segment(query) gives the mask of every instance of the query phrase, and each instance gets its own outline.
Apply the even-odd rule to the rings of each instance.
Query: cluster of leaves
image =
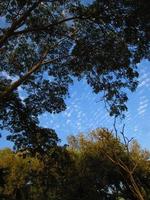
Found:
[[[149,160],[150,154],[149,152],[141,149],[136,141],[133,141],[128,152],[126,147],[120,140],[115,138],[112,133],[105,129],[98,129],[91,132],[88,137],[81,135],[75,137],[70,135],[69,139],[69,147],[55,147],[48,150],[46,154],[41,155],[37,152],[34,156],[30,152],[30,150],[14,152],[8,149],[2,150],[0,152],[0,169],[1,173],[0,190],[0,197],[4,200],[35,200],[39,199],[44,200],[62,200],[60,199],[69,200],[96,200],[100,199],[109,200],[113,199],[114,200],[124,199],[133,200],[139,200],[143,199],[148,200],[150,197],[149,183],[150,175],[150,164]],[[135,190],[133,179],[136,182],[136,190]],[[130,173],[134,176],[131,182]],[[139,194],[135,193],[138,191],[140,192]]]

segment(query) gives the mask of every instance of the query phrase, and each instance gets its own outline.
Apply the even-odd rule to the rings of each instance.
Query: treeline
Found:
[[[131,200],[142,199],[146,200],[150,199],[150,153],[146,150],[142,150],[137,142],[133,141],[129,144],[123,144],[121,140],[115,137],[112,133],[105,129],[96,129],[87,136],[81,135],[68,137],[68,145],[65,146],[53,145],[44,152],[44,154],[39,151],[34,151],[29,148],[19,151],[13,151],[9,149],[0,150],[0,199],[3,200],[101,200]]]

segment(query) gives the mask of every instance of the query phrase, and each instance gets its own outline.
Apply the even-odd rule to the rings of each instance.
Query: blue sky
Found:
[[[81,82],[76,81],[73,86],[70,87],[70,98],[66,99],[67,106],[67,110],[59,114],[53,115],[47,114],[49,113],[44,113],[40,118],[41,124],[45,127],[50,127],[55,129],[63,143],[66,142],[66,137],[71,134],[77,134],[81,132],[87,133],[91,130],[95,129],[99,127],[105,127],[111,130],[113,129],[113,118],[110,117],[104,107],[104,103],[100,101],[100,96],[93,93],[91,89],[84,80],[80,81]],[[126,112],[126,118],[122,122],[118,120],[117,124],[117,128],[120,130],[125,122],[125,133],[129,139],[130,138],[133,137],[139,141],[143,148],[147,148],[150,149],[150,62],[144,60],[138,65],[140,75],[139,78],[139,85],[135,93],[128,93],[129,99],[128,104],[128,112]]]
[[[77,134],[82,132],[86,134],[91,130],[95,129],[99,127],[105,127],[111,130],[113,129],[113,118],[110,117],[104,107],[104,103],[100,101],[100,96],[93,93],[90,87],[86,84],[85,79],[81,81],[75,81],[74,85],[70,86],[70,98],[66,99],[67,108],[64,112],[54,115],[46,113],[39,117],[41,126],[48,127],[55,129],[59,137],[62,141],[62,143],[66,143],[66,139],[68,135],[73,134]],[[128,93],[129,99],[128,104],[128,112],[126,112],[126,118],[122,122],[118,120],[117,124],[117,128],[121,129],[124,122],[125,124],[125,133],[128,138],[135,137],[133,138],[137,139],[144,149],[145,148],[150,149],[150,62],[145,60],[140,63],[138,67],[140,75],[139,78],[139,85],[135,93]],[[0,148],[8,146],[12,146],[9,142],[5,140],[6,131],[0,141]]]

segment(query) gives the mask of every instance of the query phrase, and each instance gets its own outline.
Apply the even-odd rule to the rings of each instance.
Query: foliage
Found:
[[[115,138],[112,133],[105,129],[98,129],[91,132],[87,138],[82,134],[76,137],[70,137],[69,141],[71,141],[69,151],[74,152],[77,157],[77,167],[79,171],[80,190],[78,199],[114,199],[118,200],[119,198],[128,199],[149,199],[149,184],[147,185],[145,184],[149,182],[150,162],[149,164],[150,153],[141,149],[136,141],[132,143],[129,151],[119,138]]]
[[[5,183],[0,189],[1,191],[1,196],[5,199],[19,199],[23,196],[24,198],[22,199],[25,199],[24,194],[25,196],[28,188],[28,186],[32,181],[32,177],[39,175],[43,168],[42,163],[40,163],[38,159],[34,158],[30,158],[28,157],[25,159],[18,154],[16,152],[16,154],[10,150],[8,149],[5,150],[1,150],[0,155],[0,167],[5,173],[4,179]]]
[[[38,152],[34,156],[28,150],[15,152],[9,149],[0,150],[0,197],[4,200],[35,200],[39,199],[44,200],[62,200],[60,199],[69,200],[96,200],[100,199],[107,200],[116,200],[123,199],[134,200],[141,199],[148,200],[150,196],[149,184],[150,176],[150,164],[149,160],[150,156],[150,152],[141,149],[139,145],[136,141],[133,141],[128,152],[125,145],[120,140],[115,138],[112,133],[105,129],[98,129],[89,133],[89,136],[80,135],[76,137],[70,136],[71,144],[67,147],[56,147],[41,156]],[[134,187],[134,182],[131,182],[130,175],[131,171],[134,180],[142,197],[138,196]],[[74,140],[76,145],[72,144]]]
[[[95,93],[101,92],[104,101],[105,101],[111,115],[119,116],[127,109],[126,104],[127,99],[126,88],[132,91],[136,89],[138,73],[137,74],[136,65],[142,58],[149,58],[149,11],[150,3],[145,0],[119,1],[93,1],[92,4],[84,4],[78,0],[51,1],[37,0],[28,1],[12,0],[0,1],[0,11],[3,22],[0,29],[0,70],[1,74],[0,81],[0,109],[2,114],[0,115],[1,127],[16,133],[22,137],[24,130],[30,124],[38,127],[38,116],[44,112],[58,113],[66,109],[64,98],[68,95],[68,88],[76,76],[78,79],[85,78],[87,82],[93,89]],[[24,93],[24,98],[21,98],[20,91]],[[24,122],[28,117],[28,123]],[[17,116],[16,121],[14,116]]]
[[[68,194],[68,187],[74,182],[71,179],[72,175],[74,172],[73,162],[68,153],[64,148],[58,148],[50,154],[41,158],[37,155],[33,156],[28,152],[13,152],[9,149],[1,150],[0,155],[0,170],[4,170],[2,171],[6,173],[1,174],[1,178],[5,181],[0,186],[0,193],[1,199],[12,200],[35,200],[39,199],[43,200],[46,199],[57,200],[64,199],[69,200],[68,195],[70,195],[71,191]]]
[[[150,2],[145,0],[111,1],[103,1],[95,0],[90,4],[86,4],[79,0],[53,0],[49,1],[43,0],[4,0],[0,0],[0,10],[2,22],[0,29],[0,128],[9,130],[12,134],[7,138],[15,144],[15,151],[7,150],[0,150],[0,191],[1,199],[15,200],[34,199],[66,200],[114,199],[122,198],[127,199],[135,199],[150,198],[149,183],[150,172],[149,159],[149,153],[141,151],[140,147],[134,143],[128,152],[126,147],[107,130],[93,131],[89,139],[81,135],[77,137],[70,137],[70,145],[68,149],[58,146],[59,140],[54,130],[40,127],[38,118],[43,112],[58,113],[66,109],[65,99],[68,94],[69,85],[73,83],[74,78],[86,80],[95,93],[100,93],[111,116],[121,116],[126,109],[127,89],[134,92],[138,83],[138,74],[136,65],[143,59],[149,59],[149,15]]]

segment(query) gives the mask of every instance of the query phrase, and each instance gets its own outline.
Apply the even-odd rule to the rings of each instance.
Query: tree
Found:
[[[139,145],[136,141],[133,141],[128,152],[126,147],[119,138],[116,139],[111,132],[106,129],[98,129],[91,132],[88,136],[80,135],[76,137],[72,137],[71,143],[66,149],[58,146],[40,157],[38,153],[34,155],[27,151],[19,151],[15,152],[9,149],[5,149],[0,151],[0,177],[0,197],[4,200],[35,200],[39,199],[44,200],[62,200],[60,199],[68,200],[72,199],[73,200],[115,200],[122,199],[135,200],[140,199],[135,190],[135,183],[144,199],[148,200],[150,195],[149,185],[150,173],[150,164],[149,160],[150,156],[150,152],[141,149]],[[136,183],[131,182],[130,175],[131,171],[135,182]]]
[[[6,171],[5,176],[4,175],[5,180],[3,186],[0,187],[0,193],[4,199],[8,200],[10,199],[17,200],[22,199],[20,200],[28,199],[28,188],[34,177],[38,177],[42,170],[43,170],[43,166],[41,162],[36,158],[34,158],[28,157],[24,158],[19,154],[13,152],[9,149],[5,149],[0,151],[0,169],[2,169]],[[40,189],[39,192],[40,194]]]
[[[8,139],[14,142],[16,149],[17,150],[21,151],[25,151],[27,150],[33,156],[34,156],[38,153],[40,156],[44,156],[50,153],[51,151],[52,150],[56,148],[59,141],[59,140],[55,131],[51,129],[44,128],[33,126],[32,127],[30,123],[29,131],[28,129],[27,132],[24,132],[21,134],[16,133],[7,137],[7,139]]]
[[[55,147],[55,152],[50,152],[42,158],[36,155],[34,157],[30,154],[26,152],[14,152],[9,149],[5,149],[0,151],[0,171],[4,171],[1,175],[0,191],[0,195],[1,199],[6,200],[38,200],[36,199],[47,200],[49,199],[54,200],[59,200],[63,198],[65,200],[69,200],[74,194],[74,187],[76,179],[74,177],[75,173],[77,178],[76,170],[73,159],[69,153],[65,148],[57,147],[57,150]]]
[[[123,144],[119,138],[115,138],[112,133],[105,129],[97,129],[91,132],[88,136],[80,135],[73,139],[77,145],[74,145],[72,141],[69,147],[69,151],[73,152],[76,156],[77,167],[79,171],[79,195],[77,199],[107,199],[116,199],[116,200],[121,198],[126,199],[140,199],[149,199],[149,185],[146,186],[144,182],[149,180],[149,172],[150,166],[149,159],[150,153],[147,151],[141,150],[137,143],[133,142],[129,148],[129,152],[127,149],[125,144]]]
[[[77,77],[78,79],[85,78],[92,88],[95,93],[103,92],[103,98],[110,110],[110,115],[120,116],[127,108],[125,103],[128,99],[125,90],[127,88],[134,92],[137,85],[137,80],[138,74],[136,70],[136,65],[141,59],[149,57],[149,11],[150,3],[145,0],[124,1],[93,1],[92,5],[84,4],[78,0],[77,1],[59,0],[54,1],[36,0],[29,1],[13,0],[8,0],[4,1],[0,1],[0,10],[5,25],[0,28],[0,70],[1,74],[0,83],[0,110],[2,110],[0,117],[2,128],[7,128],[14,132],[19,123],[23,133],[25,126],[33,123],[38,127],[38,115],[46,111],[52,113],[58,113],[66,109],[64,99],[68,93],[68,87],[73,81],[73,77]],[[28,123],[23,125],[24,117],[20,117],[15,122],[14,115],[20,115],[20,108],[22,115],[28,115]],[[19,90],[22,90],[27,97],[21,99]]]

